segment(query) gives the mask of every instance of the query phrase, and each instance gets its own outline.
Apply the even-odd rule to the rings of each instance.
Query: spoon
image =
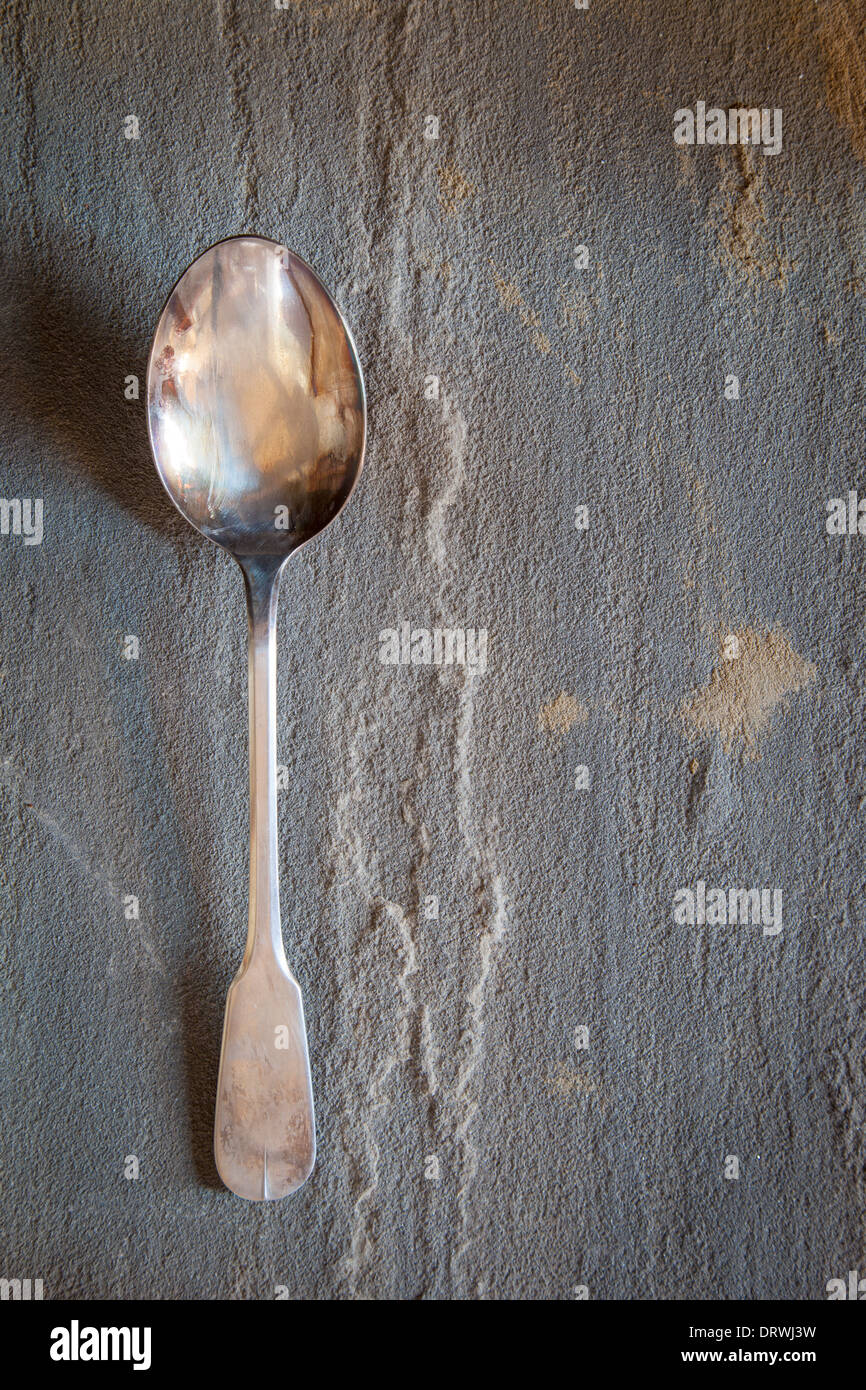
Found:
[[[280,919],[277,848],[276,751],[276,615],[280,574],[287,558],[336,518],[351,493],[363,463],[366,421],[364,384],[351,334],[337,307],[311,267],[284,246],[257,236],[238,236],[217,243],[197,258],[176,282],[159,321],[148,363],[147,390],[150,442],[160,479],[186,521],[237,559],[244,576],[249,620],[250,882],[248,935],[242,963],[228,991],[217,1092],[214,1147],[219,1177],[236,1195],[253,1200],[278,1199],[296,1190],[309,1176],[315,1161],[314,1115],[302,996],[285,956]]]

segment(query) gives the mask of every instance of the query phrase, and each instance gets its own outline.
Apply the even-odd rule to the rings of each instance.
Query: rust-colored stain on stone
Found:
[[[687,732],[700,735],[719,733],[726,752],[740,751],[744,756],[757,759],[756,745],[758,736],[767,730],[778,705],[785,707],[789,696],[802,690],[815,679],[816,667],[796,652],[785,632],[778,628],[759,630],[750,626],[723,636],[719,660],[705,685],[692,693],[679,709]],[[726,655],[732,650],[738,653],[733,658]]]
[[[761,279],[785,290],[790,273],[795,267],[771,241],[765,197],[766,172],[749,146],[737,145],[731,152],[720,155],[721,177],[718,196],[711,216],[716,223],[719,240],[719,259],[730,278],[753,285]]]
[[[866,0],[830,0],[821,6],[819,36],[828,106],[837,122],[847,130],[853,151],[859,160],[866,162]]]
[[[538,717],[538,729],[564,736],[574,724],[585,724],[589,717],[589,710],[573,696],[562,691],[556,698],[541,708]]]

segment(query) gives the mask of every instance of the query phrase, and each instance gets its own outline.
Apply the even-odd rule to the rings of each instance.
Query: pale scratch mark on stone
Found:
[[[27,799],[23,804],[26,809],[32,811],[34,818],[44,825],[61,844],[72,862],[81,867],[88,876],[107,889],[110,897],[114,894],[113,884],[104,877],[103,873],[95,868],[72,834],[52,815],[36,805],[34,793],[23,774],[14,765],[10,759],[4,759],[0,769],[0,775],[7,786],[17,788]]]
[[[471,754],[479,673],[465,667],[448,667],[439,672],[445,690],[456,693],[453,762],[458,832],[469,864],[474,911],[484,924],[477,942],[477,956],[468,967],[473,982],[466,989],[461,1010],[461,1029],[455,1080],[444,1095],[438,1077],[438,1052],[433,1039],[434,1012],[426,1007],[422,1014],[418,1051],[430,1098],[450,1116],[458,1147],[458,1198],[459,1222],[458,1245],[451,1259],[456,1265],[469,1246],[469,1193],[479,1164],[471,1132],[479,1102],[481,1069],[483,1065],[485,1010],[496,959],[507,930],[509,909],[503,877],[498,868],[494,825],[482,829],[476,825]],[[443,595],[446,583],[454,578],[453,548],[446,543],[448,512],[458,501],[467,476],[468,437],[465,419],[451,398],[444,396],[442,411],[450,466],[445,482],[430,506],[424,536],[427,554],[442,582],[435,600],[441,622],[446,623]],[[434,1132],[440,1128],[438,1114],[433,1119]]]
[[[456,1130],[456,1138],[462,1149],[461,1177],[458,1192],[458,1206],[462,1236],[456,1257],[461,1258],[473,1241],[469,1233],[468,1197],[478,1168],[478,1154],[471,1137],[471,1129],[479,1107],[476,1075],[483,1061],[486,990],[493,963],[508,928],[508,906],[501,876],[493,875],[483,889],[491,901],[488,924],[479,941],[479,972],[475,985],[467,996],[468,1018],[461,1039],[463,1059],[459,1068],[455,1095],[460,1118]]]
[[[422,1070],[426,1080],[428,1092],[431,1098],[435,1097],[439,1089],[439,1084],[437,1074],[437,1064],[440,1053],[440,1049],[435,1045],[432,1026],[431,1013],[429,1005],[424,1005],[421,1014],[421,1032],[420,1045]]]
[[[365,778],[365,754],[368,744],[368,724],[362,712],[348,741],[349,786],[336,799],[333,856],[337,866],[356,881],[371,916],[380,916],[391,926],[400,967],[395,981],[399,1005],[394,1026],[393,1047],[374,1065],[360,1116],[368,1179],[353,1205],[349,1253],[342,1266],[353,1298],[374,1252],[372,1225],[374,1201],[379,1182],[379,1148],[376,1138],[376,1123],[390,1105],[390,1079],[396,1068],[410,1058],[412,1019],[416,1006],[411,982],[418,969],[415,935],[416,913],[389,899],[383,892],[379,871],[379,858],[355,820],[354,809],[362,803]]]
[[[479,1078],[484,1056],[485,1010],[490,979],[509,926],[509,903],[502,874],[498,869],[494,827],[489,825],[481,836],[475,823],[470,750],[475,712],[476,674],[466,671],[459,696],[455,758],[458,787],[457,802],[459,828],[472,866],[474,895],[484,922],[478,945],[478,971],[475,982],[466,995],[455,1094],[457,1121],[455,1134],[460,1150],[460,1174],[458,1191],[459,1243],[455,1252],[455,1262],[461,1260],[472,1243],[469,1227],[469,1195],[478,1167],[478,1156],[470,1133],[479,1107]]]
[[[120,905],[122,896],[114,881],[114,875],[106,874],[104,868],[95,866],[82,848],[73,834],[53,815],[36,804],[34,793],[23,774],[15,767],[10,759],[4,759],[0,769],[0,777],[7,786],[17,788],[27,799],[21,804],[62,846],[71,862],[77,865],[86,876],[98,884],[105,892],[109,900]],[[127,926],[136,932],[139,944],[153,967],[159,974],[165,974],[165,967],[158,951],[147,931],[144,922],[140,919],[128,919]],[[111,974],[117,974],[112,953],[107,968]]]
[[[457,774],[458,795],[457,800],[458,824],[465,846],[476,866],[479,858],[479,850],[475,840],[472,809],[472,789],[470,743],[474,718],[476,675],[465,667],[463,682],[459,692],[456,733],[454,767]]]
[[[443,393],[442,400],[442,414],[446,432],[450,467],[444,486],[432,500],[427,517],[425,532],[428,551],[431,558],[440,570],[444,569],[447,557],[446,528],[448,511],[456,504],[466,479],[466,458],[467,426],[465,417],[449,396]]]

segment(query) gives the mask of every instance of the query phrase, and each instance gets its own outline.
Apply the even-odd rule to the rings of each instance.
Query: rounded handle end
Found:
[[[315,1127],[302,998],[295,978],[271,960],[259,965],[254,957],[230,986],[227,1001],[217,1093],[214,1142],[216,1164],[222,1181],[235,1195],[255,1201],[280,1199],[297,1190],[308,1178],[315,1163]]]

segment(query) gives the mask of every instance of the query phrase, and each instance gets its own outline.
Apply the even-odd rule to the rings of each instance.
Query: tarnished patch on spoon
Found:
[[[228,992],[216,1104],[215,1157],[221,1179],[237,1195],[254,1200],[277,1199],[297,1189],[309,1176],[315,1160],[314,1116],[302,998],[286,959],[281,932],[277,858],[275,628],[280,573],[287,557],[331,522],[348,500],[363,464],[367,415],[363,379],[351,334],[331,296],[308,265],[282,245],[257,237],[240,235],[210,247],[188,267],[171,292],[157,328],[148,364],[148,425],[156,467],[167,492],[187,522],[235,556],[244,574],[249,618],[250,742],[250,888],[248,937],[243,962]]]

